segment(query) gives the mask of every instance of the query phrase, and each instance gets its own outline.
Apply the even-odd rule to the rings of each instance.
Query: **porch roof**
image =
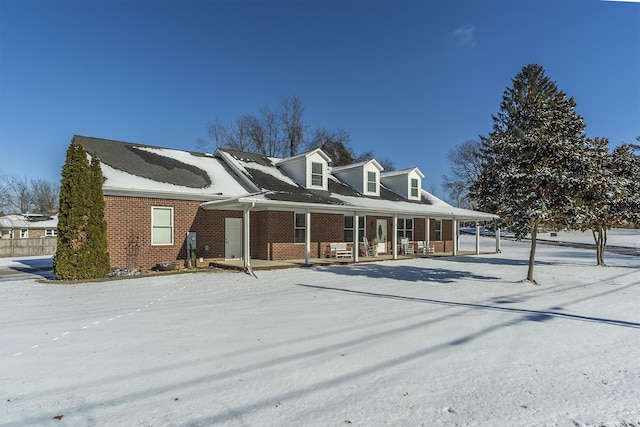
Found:
[[[318,203],[313,201],[283,200],[273,200],[273,195],[265,192],[243,196],[211,201],[202,204],[201,208],[209,210],[242,210],[249,208],[254,211],[269,210],[292,211],[308,211],[318,213],[353,214],[391,216],[408,216],[441,219],[455,219],[465,221],[481,221],[497,219],[497,215],[471,210],[456,208],[444,202],[428,204],[423,204],[401,201],[394,201],[332,194],[335,203]],[[427,197],[428,193],[423,190],[423,197]]]

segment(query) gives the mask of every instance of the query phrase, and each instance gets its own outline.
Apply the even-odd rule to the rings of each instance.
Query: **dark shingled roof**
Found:
[[[356,191],[351,187],[337,179],[328,179],[328,191],[306,189],[297,185],[291,185],[273,175],[282,173],[272,160],[263,155],[226,149],[218,149],[231,155],[247,172],[247,178],[260,188],[268,192],[263,196],[270,200],[276,200],[280,201],[345,205],[344,201],[331,197],[331,194],[354,197],[359,197],[392,201],[402,201],[419,204],[431,204],[430,200],[423,196],[421,201],[408,200],[381,185],[380,190],[380,197],[366,196]],[[266,173],[260,168],[252,167],[252,162],[262,167],[269,167],[274,169],[274,174]]]
[[[86,151],[92,155],[96,153],[101,162],[115,169],[134,175],[161,182],[192,188],[206,188],[212,184],[211,179],[205,171],[196,167],[162,155],[139,149],[139,147],[145,147],[159,149],[159,147],[81,136],[76,135],[73,140],[77,143],[81,143]],[[190,152],[195,156],[205,156],[202,154]]]

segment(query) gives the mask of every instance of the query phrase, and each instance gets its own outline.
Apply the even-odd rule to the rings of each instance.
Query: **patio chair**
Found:
[[[408,238],[401,238],[401,252],[405,255],[414,254],[414,250],[413,245],[410,244]]]
[[[424,241],[417,241],[417,248],[416,253],[419,254],[426,255],[426,242]]]
[[[370,245],[366,236],[363,236],[363,240],[365,252],[366,257],[367,256],[373,256],[373,249],[371,245]]]

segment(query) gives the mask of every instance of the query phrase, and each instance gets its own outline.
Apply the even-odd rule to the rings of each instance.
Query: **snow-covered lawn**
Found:
[[[539,244],[535,277],[542,286],[524,283],[529,244],[503,240],[501,254],[447,258],[420,259],[344,266],[259,272],[259,280],[240,273],[200,273],[138,278],[77,285],[57,285],[28,281],[0,283],[0,321],[2,325],[0,352],[0,425],[107,426],[259,425],[276,426],[482,425],[640,426],[640,258],[607,254],[608,268],[594,266],[594,251]]]

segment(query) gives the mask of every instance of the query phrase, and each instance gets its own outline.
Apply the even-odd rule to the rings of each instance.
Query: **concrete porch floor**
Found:
[[[354,264],[354,258],[311,258],[309,265],[305,264],[305,259],[277,260],[250,259],[251,266],[254,271],[263,270],[270,270],[290,268],[310,267],[332,265],[345,265]],[[210,263],[210,267],[235,270],[243,270],[244,263],[242,259],[233,259],[231,260],[217,261]],[[452,256],[452,252],[437,253],[427,256],[418,254],[414,255],[398,255],[397,260],[407,259]],[[394,260],[391,254],[382,254],[375,257],[359,257],[358,263],[384,261]],[[458,255],[472,255],[476,252],[464,252],[458,252]]]

